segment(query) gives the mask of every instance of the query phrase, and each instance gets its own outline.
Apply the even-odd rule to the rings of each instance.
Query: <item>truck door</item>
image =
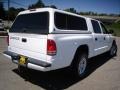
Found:
[[[109,47],[110,43],[110,36],[107,30],[103,24],[101,23],[100,22],[101,29],[103,33],[103,42],[105,49],[105,51],[108,51],[110,46]]]
[[[93,37],[94,45],[93,43],[94,47],[94,50],[95,54],[93,55],[97,55],[100,54],[104,52],[104,43],[103,45],[104,41],[103,43],[104,39],[103,41],[103,36],[100,26],[99,22],[96,20],[91,20],[92,25],[93,29]]]

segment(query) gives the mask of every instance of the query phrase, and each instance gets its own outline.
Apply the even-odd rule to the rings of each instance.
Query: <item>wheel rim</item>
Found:
[[[85,72],[86,66],[87,65],[86,58],[84,56],[80,61],[79,65],[78,70],[79,75],[83,74]]]
[[[111,49],[111,52],[110,53],[112,56],[115,55],[116,51],[116,46],[114,44]]]

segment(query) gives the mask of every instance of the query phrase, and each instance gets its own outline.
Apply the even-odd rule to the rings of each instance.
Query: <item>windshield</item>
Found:
[[[20,15],[17,17],[10,30],[10,32],[21,33],[26,33],[41,34],[48,34],[49,30],[49,13],[47,12],[43,12],[39,13],[35,13],[27,14]]]

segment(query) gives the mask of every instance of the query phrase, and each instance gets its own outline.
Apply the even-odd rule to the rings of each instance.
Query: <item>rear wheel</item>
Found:
[[[83,53],[79,55],[78,54],[74,65],[74,69],[75,75],[79,78],[83,78],[85,76],[86,72],[87,68],[86,70],[87,66],[88,56],[86,53]]]

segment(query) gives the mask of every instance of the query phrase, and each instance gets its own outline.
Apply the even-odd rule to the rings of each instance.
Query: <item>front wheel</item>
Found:
[[[75,75],[79,78],[83,78],[84,77],[86,73],[87,63],[88,59],[88,55],[85,53],[78,55],[76,59],[77,59],[75,63],[74,68]]]
[[[110,56],[116,56],[117,52],[117,47],[116,43],[113,43],[111,48],[109,52]]]

